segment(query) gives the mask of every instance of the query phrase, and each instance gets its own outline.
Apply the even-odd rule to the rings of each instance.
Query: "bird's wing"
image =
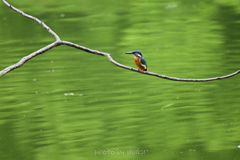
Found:
[[[146,61],[142,56],[141,61],[142,65],[146,66],[147,68],[147,64]]]

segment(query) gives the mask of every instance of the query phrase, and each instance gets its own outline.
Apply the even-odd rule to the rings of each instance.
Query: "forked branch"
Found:
[[[55,37],[56,41],[50,44],[45,47],[38,50],[24,57],[18,62],[0,71],[0,78],[7,73],[21,66],[29,60],[34,57],[47,51],[52,48],[56,47],[60,45],[68,45],[87,52],[99,55],[106,56],[110,62],[119,67],[133,71],[138,72],[137,69],[123,65],[117,62],[113,59],[109,53],[106,53],[95,50],[90,49],[71,42],[66,41],[62,41],[58,35],[49,27],[43,22],[37,18],[27,14],[9,4],[6,0],[2,0],[2,2],[15,11],[26,17],[31,19],[35,21],[41,25],[43,27],[51,34]],[[231,77],[240,73],[240,70],[237,71],[231,74],[224,76],[211,78],[203,79],[186,79],[180,78],[170,77],[156,73],[144,71],[141,73],[162,78],[170,80],[179,81],[198,82],[210,81],[223,79]]]

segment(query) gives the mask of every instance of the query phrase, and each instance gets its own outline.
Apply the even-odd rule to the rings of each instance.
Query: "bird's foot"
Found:
[[[143,72],[143,68],[140,72],[142,73]]]
[[[139,69],[139,67],[137,70],[138,73]]]

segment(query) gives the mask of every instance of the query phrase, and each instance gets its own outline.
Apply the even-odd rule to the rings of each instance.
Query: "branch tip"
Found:
[[[0,70],[0,78],[4,75],[2,70],[1,72]]]

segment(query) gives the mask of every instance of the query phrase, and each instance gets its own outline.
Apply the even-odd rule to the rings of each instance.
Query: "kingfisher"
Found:
[[[137,70],[138,72],[140,68],[141,70],[141,74],[143,71],[147,71],[147,65],[146,61],[143,57],[141,51],[137,50],[136,50],[132,52],[127,52],[124,54],[133,54],[134,56],[134,61],[137,66],[138,66],[138,70]]]

